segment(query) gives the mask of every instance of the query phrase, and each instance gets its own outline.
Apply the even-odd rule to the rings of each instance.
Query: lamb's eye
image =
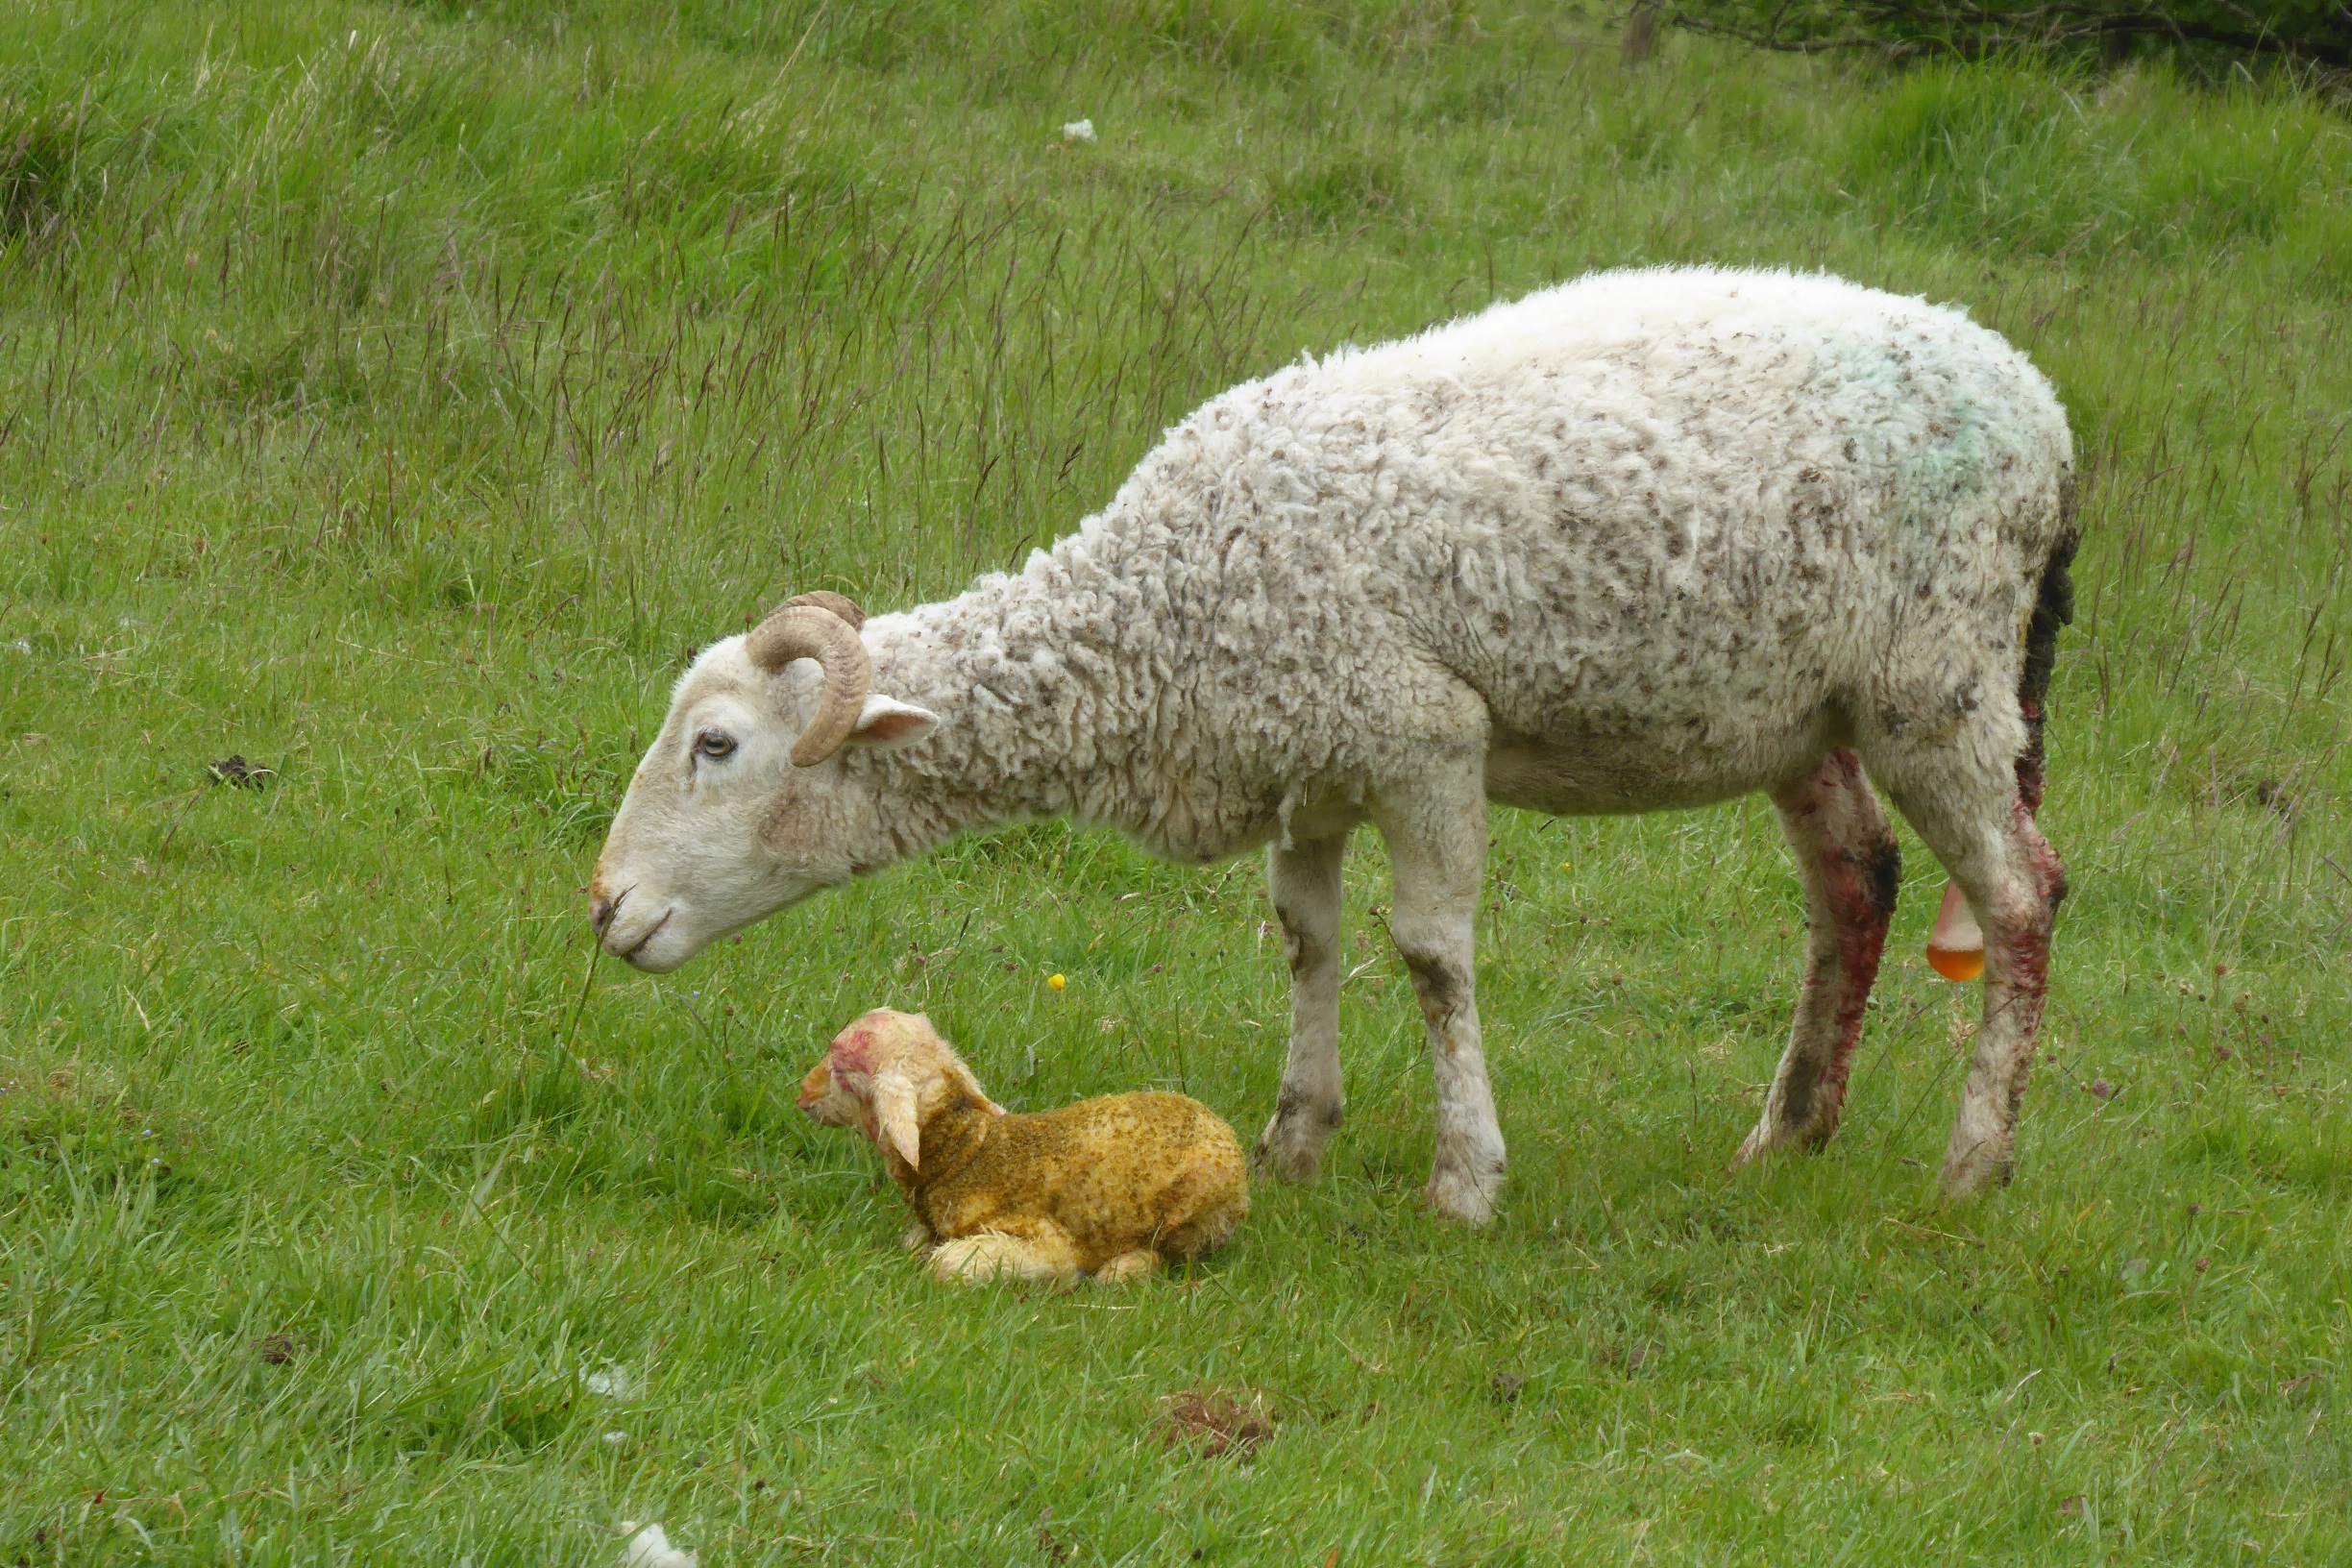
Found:
[[[736,748],[737,744],[733,737],[719,729],[711,728],[700,731],[697,737],[694,748],[697,754],[706,759],[721,760],[730,755]]]

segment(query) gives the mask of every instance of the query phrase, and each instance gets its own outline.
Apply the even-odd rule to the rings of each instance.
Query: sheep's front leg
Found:
[[[1436,1147],[1427,1198],[1434,1213],[1474,1226],[1487,1222],[1504,1177],[1507,1157],[1488,1085],[1475,998],[1475,919],[1486,845],[1486,809],[1480,775],[1470,772],[1375,814],[1391,852],[1394,898],[1389,932],[1413,979],[1424,1016],[1437,1094]]]
[[[1291,1022],[1287,1059],[1276,1109],[1252,1155],[1254,1166],[1263,1175],[1290,1182],[1311,1182],[1317,1176],[1326,1140],[1344,1119],[1343,1090],[1337,1049],[1338,946],[1345,833],[1268,849],[1268,885],[1283,930],[1291,976]]]

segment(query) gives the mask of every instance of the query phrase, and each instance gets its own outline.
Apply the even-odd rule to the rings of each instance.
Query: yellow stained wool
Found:
[[[1008,1114],[987,1097],[964,1063],[922,1017],[882,1009],[848,1026],[804,1080],[798,1103],[819,1122],[858,1127],[876,1145],[925,1234],[932,1269],[946,1278],[1128,1279],[1153,1271],[1165,1261],[1196,1259],[1221,1245],[1249,1212],[1245,1163],[1239,1141],[1227,1124],[1197,1100],[1158,1090],[1117,1094],[1037,1114]]]

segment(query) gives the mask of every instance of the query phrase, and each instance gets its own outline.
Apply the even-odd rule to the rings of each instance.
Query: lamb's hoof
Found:
[[[1496,1194],[1502,1184],[1503,1170],[1499,1166],[1484,1174],[1444,1167],[1434,1171],[1426,1190],[1426,1201],[1435,1215],[1477,1229],[1490,1222]]]
[[[944,1242],[929,1253],[924,1265],[940,1281],[975,1286],[1000,1281],[1066,1289],[1079,1284],[1087,1277],[1072,1264],[1051,1256],[1041,1255],[1034,1244],[998,1233],[984,1233]]]
[[[943,1243],[931,1251],[925,1260],[925,1266],[934,1277],[943,1282],[974,1286],[986,1284],[1010,1271],[992,1237],[969,1237]]]
[[[1108,1285],[1122,1285],[1146,1278],[1157,1272],[1163,1263],[1159,1254],[1147,1249],[1139,1249],[1113,1258],[1096,1270],[1093,1277],[1097,1282]]]
[[[1311,1184],[1318,1179],[1323,1150],[1321,1138],[1308,1135],[1294,1122],[1287,1122],[1279,1115],[1270,1122],[1251,1152],[1250,1162],[1253,1172],[1263,1179],[1291,1184]]]

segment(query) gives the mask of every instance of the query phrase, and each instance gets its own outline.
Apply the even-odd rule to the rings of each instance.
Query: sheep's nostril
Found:
[[[600,895],[591,895],[590,916],[593,932],[600,936],[610,923],[615,908],[614,900]]]

